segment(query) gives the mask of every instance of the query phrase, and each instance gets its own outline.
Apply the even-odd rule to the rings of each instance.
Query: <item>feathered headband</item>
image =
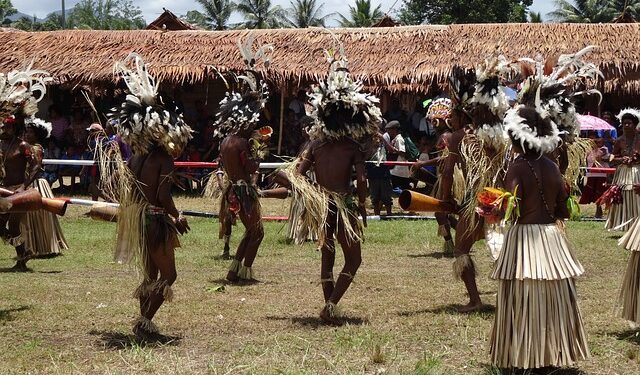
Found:
[[[426,115],[428,119],[433,120],[445,120],[451,117],[451,113],[452,101],[448,98],[438,98],[433,101],[429,107]]]
[[[602,97],[598,90],[579,90],[579,85],[587,80],[595,80],[602,75],[596,65],[585,61],[585,56],[594,50],[596,46],[589,46],[573,54],[561,55],[556,58],[551,56],[545,61],[526,58],[520,59],[522,74],[525,79],[518,96],[518,103],[535,107],[543,118],[550,118],[556,125],[560,133],[567,134],[566,141],[571,142],[579,135],[580,129],[574,102],[575,97],[585,94],[596,94]]]
[[[37,104],[43,98],[46,93],[46,84],[52,80],[47,71],[32,69],[33,62],[22,70],[14,70],[6,74],[0,73],[0,121],[9,116],[20,113],[26,117],[33,116],[38,111]]]
[[[636,125],[640,120],[640,111],[636,108],[629,108],[631,107],[621,110],[617,116],[618,120],[622,122],[622,118],[626,115],[630,115],[636,118]]]
[[[519,141],[522,148],[526,149],[526,144],[531,149],[538,151],[540,155],[547,153],[553,152],[562,141],[557,127],[552,123],[552,130],[551,134],[542,136],[537,134],[536,130],[532,128],[526,123],[526,119],[519,115],[519,110],[527,106],[521,104],[507,111],[504,121],[504,128],[507,134],[511,135],[516,141]]]
[[[138,154],[146,154],[154,144],[158,144],[173,156],[180,153],[192,137],[192,130],[183,120],[182,114],[177,114],[175,108],[163,108],[162,100],[158,95],[158,84],[148,72],[143,60],[137,53],[130,53],[124,60],[116,63],[114,67],[114,74],[122,78],[128,88],[129,92],[119,110],[115,107],[109,117],[118,119],[117,131],[125,142],[130,145],[133,151]]]
[[[357,140],[378,133],[382,119],[382,115],[378,106],[379,100],[376,96],[362,92],[363,86],[361,81],[354,81],[348,70],[348,62],[341,45],[339,52],[325,49],[325,55],[329,64],[328,75],[326,81],[320,80],[318,84],[312,87],[312,91],[309,95],[313,110],[312,116],[315,120],[308,133],[311,139],[327,140],[336,140],[342,137],[347,137]]]
[[[25,128],[33,127],[39,133],[41,138],[46,139],[50,137],[52,129],[52,124],[34,116],[25,119]]]
[[[235,134],[243,130],[252,130],[259,122],[261,113],[268,99],[269,93],[266,83],[258,79],[254,68],[260,60],[267,69],[270,63],[270,56],[273,51],[273,45],[256,45],[254,34],[249,34],[245,41],[238,39],[238,47],[246,67],[244,74],[236,77],[241,83],[241,92],[226,92],[225,96],[219,103],[220,107],[216,116],[214,137],[223,138],[231,134]]]

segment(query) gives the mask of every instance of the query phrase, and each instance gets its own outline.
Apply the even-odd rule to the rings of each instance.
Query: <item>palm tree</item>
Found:
[[[227,23],[235,7],[235,3],[229,0],[195,0],[203,7],[206,22],[211,29],[216,30],[223,30],[228,28]]]
[[[630,16],[637,20],[639,19],[640,15],[640,0],[610,0],[608,5],[613,18],[616,18],[622,16]]]
[[[555,10],[547,14],[554,21],[574,23],[605,23],[612,20],[613,14],[609,4],[612,0],[555,0]]]
[[[318,6],[317,7],[316,0],[294,0],[290,2],[291,6],[286,12],[288,16],[286,19],[287,24],[295,28],[304,28],[312,26],[317,26],[324,27],[328,17],[335,15],[335,13],[332,13],[322,16],[323,3]]]
[[[543,21],[542,16],[540,12],[529,12],[529,22],[532,23],[542,23]]]
[[[281,26],[284,19],[284,10],[279,6],[272,6],[271,0],[240,0],[235,9],[242,14],[246,21],[239,26],[251,29],[255,29],[276,28]]]
[[[372,10],[371,0],[355,0],[355,7],[349,6],[349,18],[347,18],[343,15],[339,13],[339,24],[343,27],[368,27],[373,25],[373,24],[384,16],[381,10],[381,4]]]

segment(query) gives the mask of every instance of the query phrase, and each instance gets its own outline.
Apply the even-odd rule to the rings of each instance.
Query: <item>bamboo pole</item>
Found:
[[[281,89],[280,96],[280,121],[279,128],[278,141],[277,152],[280,156],[281,152],[282,142],[283,138],[284,116],[284,101],[285,93],[287,90],[287,84],[286,81]]]

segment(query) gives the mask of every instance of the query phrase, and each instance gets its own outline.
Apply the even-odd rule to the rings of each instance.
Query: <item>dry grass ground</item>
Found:
[[[131,268],[110,263],[115,234],[114,224],[94,221],[81,216],[83,208],[73,207],[61,223],[71,247],[62,257],[31,261],[32,274],[0,273],[0,373],[67,374],[195,373],[223,374],[498,374],[489,367],[488,340],[493,318],[491,306],[481,313],[462,315],[455,312],[455,305],[466,303],[463,284],[452,277],[451,260],[441,257],[435,222],[371,222],[366,232],[362,268],[340,306],[352,323],[338,329],[321,325],[317,316],[323,301],[318,283],[320,256],[312,244],[297,246],[284,244],[285,224],[268,222],[264,241],[254,266],[261,283],[244,286],[222,286],[228,262],[217,258],[223,244],[217,238],[217,223],[210,219],[191,219],[192,232],[182,238],[183,246],[177,253],[178,280],[175,286],[176,300],[162,307],[155,320],[164,333],[180,337],[174,344],[160,346],[141,346],[132,341],[130,328],[137,311],[137,303],[130,297],[139,280]],[[578,364],[578,369],[556,371],[557,374],[640,374],[640,336],[613,313],[628,254],[616,246],[616,240],[602,229],[602,223],[569,223],[568,234],[587,273],[577,283],[593,357]],[[474,248],[479,269],[478,283],[485,303],[494,304],[496,283],[488,277],[491,267],[489,252],[480,243]],[[198,199],[179,199],[180,208],[213,211],[211,203]],[[267,203],[266,213],[287,215],[287,204],[279,200]],[[5,244],[0,255],[0,268],[12,267],[13,251]],[[240,230],[234,232],[233,245],[239,242]]]

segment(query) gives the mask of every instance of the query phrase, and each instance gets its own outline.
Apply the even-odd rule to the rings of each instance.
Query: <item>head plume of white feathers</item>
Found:
[[[347,137],[358,141],[377,133],[383,117],[379,108],[379,99],[374,95],[362,92],[363,84],[360,80],[354,81],[348,69],[348,62],[342,46],[338,41],[339,46],[338,50],[325,50],[325,55],[329,64],[327,80],[320,80],[318,84],[312,87],[312,91],[309,95],[313,111],[314,124],[310,128],[308,133],[311,139],[318,140],[337,140],[343,137]]]
[[[630,115],[636,118],[636,123],[640,121],[640,110],[636,108],[633,108],[629,107],[620,111],[616,116],[621,123],[624,115]]]
[[[550,57],[545,61],[540,57],[535,59],[525,58],[519,60],[523,68],[527,73],[518,96],[518,102],[525,105],[534,106],[543,118],[549,118],[555,125],[560,133],[565,135],[565,141],[571,143],[579,134],[580,129],[574,101],[577,96],[592,94],[602,97],[598,90],[582,90],[581,85],[587,81],[594,81],[603,76],[594,63],[585,61],[585,57],[594,50],[596,46],[588,46],[573,54],[560,55],[557,59]]]
[[[254,69],[261,60],[265,68],[269,67],[272,53],[274,49],[272,45],[261,45],[256,42],[255,36],[251,32],[244,41],[239,38],[238,43],[239,50],[246,67],[244,73],[235,77],[240,83],[240,92],[228,91],[220,102],[219,110],[216,114],[214,137],[221,138],[246,130],[252,130],[259,124],[261,113],[265,106],[269,96],[269,89],[265,82],[259,79]]]
[[[14,70],[6,74],[0,73],[0,122],[9,116],[19,114],[27,117],[33,116],[38,111],[37,104],[46,95],[46,84],[53,80],[47,71],[34,69],[32,62],[22,70]]]
[[[192,136],[192,129],[184,122],[182,114],[176,114],[176,108],[163,108],[162,99],[158,95],[158,83],[149,73],[142,57],[135,53],[131,53],[122,61],[116,63],[114,67],[114,74],[123,79],[129,91],[125,100],[120,107],[112,110],[110,117],[118,120],[117,131],[125,142],[130,145],[135,154],[146,154],[155,145],[159,145],[172,155],[180,154]]]
[[[44,140],[49,138],[51,134],[52,128],[52,124],[34,116],[25,119],[25,128],[33,127],[36,132],[41,140]]]
[[[562,141],[560,137],[560,132],[556,126],[552,123],[551,129],[551,134],[543,135],[537,134],[537,131],[528,125],[526,119],[520,116],[519,111],[526,106],[521,104],[508,110],[504,120],[504,128],[507,134],[511,135],[513,139],[519,142],[523,150],[530,149],[538,151],[539,155],[552,152],[559,146]]]

